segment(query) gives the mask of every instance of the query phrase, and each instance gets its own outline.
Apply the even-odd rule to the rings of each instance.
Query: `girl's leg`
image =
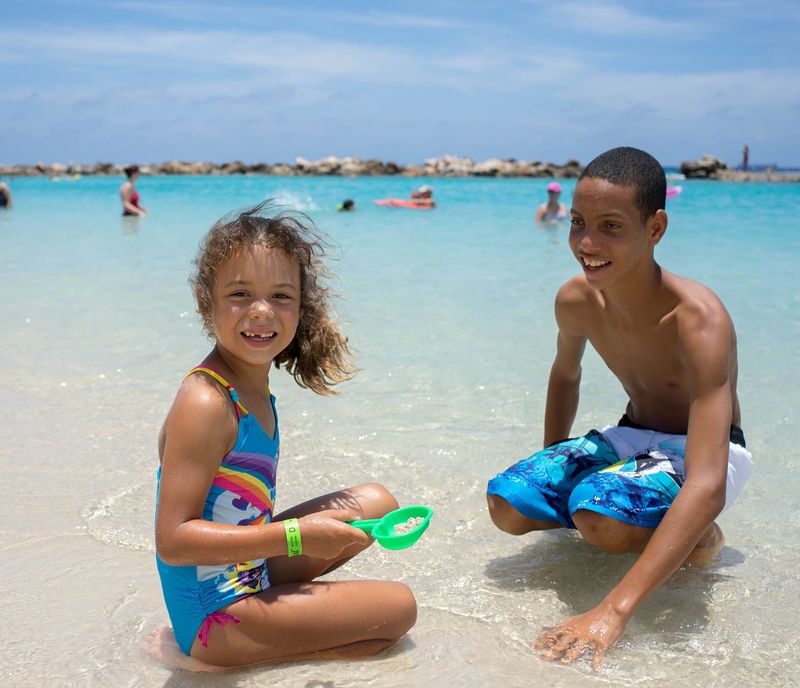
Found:
[[[181,652],[170,629],[165,627],[153,632],[148,640],[148,651],[155,658],[169,665],[192,671],[219,671],[248,664],[310,658],[325,659],[366,657],[389,647],[412,627],[416,619],[416,602],[410,590],[399,582],[357,581],[310,583],[315,578],[336,569],[368,546],[355,546],[347,549],[334,561],[300,555],[296,557],[273,557],[268,560],[269,578],[272,586],[269,590],[236,603],[224,610],[240,619],[239,624],[229,623],[222,627],[214,623],[210,630],[207,649],[196,638],[189,658]],[[283,520],[329,509],[351,509],[362,519],[379,518],[398,507],[397,499],[379,483],[367,483],[338,491],[304,502],[274,516],[273,520]]]
[[[329,509],[349,509],[360,515],[358,520],[379,518],[398,507],[398,503],[394,496],[383,486],[377,483],[368,483],[341,490],[304,502],[274,516],[273,521],[295,518]],[[281,586],[289,583],[308,582],[339,567],[368,546],[354,545],[344,550],[337,559],[331,560],[309,557],[302,555],[290,558],[285,556],[273,557],[268,560],[269,579],[272,586]]]
[[[224,610],[240,619],[240,623],[214,624],[210,630],[207,648],[196,640],[192,649],[192,657],[210,665],[228,667],[306,659],[354,659],[373,655],[391,646],[412,627],[416,619],[416,603],[410,590],[403,583],[376,581],[331,581],[327,582],[291,583],[275,587],[235,603]]]

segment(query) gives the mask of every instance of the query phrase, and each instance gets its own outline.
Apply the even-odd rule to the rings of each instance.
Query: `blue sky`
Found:
[[[795,0],[674,0],[670,2],[483,0],[234,2],[195,0],[0,0],[0,123],[0,163],[190,160],[292,162],[296,159],[352,155],[408,163],[448,154],[484,159],[496,157],[562,162],[573,157],[583,163],[616,144],[643,147],[668,166],[709,152],[736,166],[745,142],[751,147],[750,162],[800,167],[800,3]]]

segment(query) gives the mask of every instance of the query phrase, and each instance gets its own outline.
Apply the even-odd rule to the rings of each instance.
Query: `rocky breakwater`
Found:
[[[698,160],[682,162],[680,166],[680,172],[688,178],[715,178],[717,174],[720,170],[726,170],[727,166],[724,162],[713,156],[709,155],[704,155]]]
[[[748,171],[729,169],[724,162],[711,155],[706,155],[695,161],[686,161],[680,164],[680,172],[685,175],[687,179],[694,178],[741,182],[756,181],[800,182],[800,173],[794,172],[775,171],[771,169],[760,171]]]
[[[251,164],[235,161],[222,163],[175,161],[160,163],[143,163],[139,165],[141,175],[227,175],[260,174],[283,176],[382,176],[467,177],[471,176],[568,178],[578,176],[582,170],[581,164],[572,159],[562,165],[512,159],[492,159],[476,162],[469,158],[447,155],[442,157],[429,159],[420,165],[403,165],[390,161],[352,157],[339,158],[332,156],[313,161],[298,157],[293,165],[285,163],[257,163]],[[0,176],[37,176],[54,178],[79,175],[124,176],[124,165],[102,162],[92,164],[62,163],[40,163],[33,165],[0,165]]]
[[[580,163],[574,160],[567,161],[564,165],[560,165],[548,162],[518,160],[514,159],[492,159],[476,162],[469,158],[446,155],[440,158],[432,158],[425,161],[424,165],[409,165],[401,173],[406,176],[455,177],[481,176],[492,177],[532,177],[559,178],[578,177],[583,169]]]

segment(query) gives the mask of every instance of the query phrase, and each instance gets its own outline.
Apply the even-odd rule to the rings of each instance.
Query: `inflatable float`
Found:
[[[414,200],[389,198],[387,199],[380,199],[373,201],[377,205],[387,207],[401,207],[425,210],[429,210],[435,207],[434,204],[428,203],[420,203]]]
[[[682,186],[675,186],[667,189],[666,193],[666,197],[669,198],[679,195],[683,190]]]

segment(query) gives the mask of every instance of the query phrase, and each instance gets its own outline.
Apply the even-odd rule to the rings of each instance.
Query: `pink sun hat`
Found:
[[[561,193],[561,187],[557,182],[553,182],[548,185],[547,190],[549,192]]]

